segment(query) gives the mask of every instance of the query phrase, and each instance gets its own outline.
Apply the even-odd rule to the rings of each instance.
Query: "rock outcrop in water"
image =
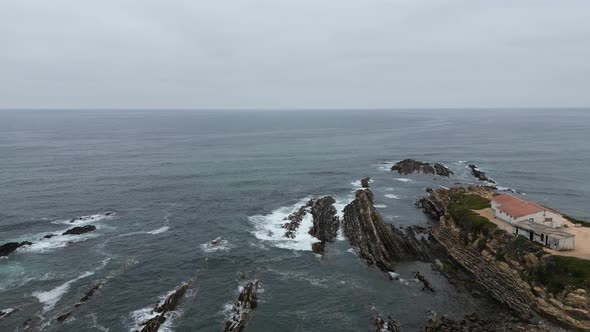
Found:
[[[158,314],[142,324],[143,326],[140,332],[156,332],[160,327],[166,320],[166,314],[175,310],[191,285],[190,281],[183,284],[178,288],[161,303],[157,304],[153,311],[153,312]]]
[[[250,312],[257,307],[258,299],[257,294],[259,286],[258,281],[254,281],[250,282],[247,282],[242,288],[237,300],[233,305],[231,311],[231,315],[224,323],[224,332],[239,332],[243,331],[247,324]]]
[[[391,317],[389,317],[385,318],[378,314],[376,314],[373,318],[373,325],[375,329],[373,330],[376,332],[400,332],[399,322]]]
[[[295,238],[298,229],[303,219],[306,215],[313,204],[313,200],[309,200],[306,204],[302,206],[296,211],[285,218],[287,222],[282,225],[282,228],[286,229],[284,237],[291,238]]]
[[[423,286],[422,290],[427,290],[433,292],[435,292],[430,283],[420,272],[416,272],[415,274],[415,278],[423,284]]]
[[[419,161],[412,159],[406,159],[397,163],[392,166],[391,170],[400,173],[398,174],[406,175],[414,173],[433,174],[441,176],[448,177],[452,174],[454,174],[449,168],[440,163],[431,164]]]
[[[32,243],[27,241],[23,241],[21,242],[10,242],[0,246],[0,257],[9,255],[15,251],[19,248],[26,245],[32,245]]]
[[[370,177],[366,177],[366,178],[361,179],[361,186],[364,188],[369,188],[370,186],[370,182],[371,178]]]
[[[96,284],[86,292],[84,296],[77,302],[71,310],[66,313],[59,316],[55,319],[59,322],[62,322],[66,320],[74,311],[76,309],[91,298],[97,290],[103,286],[103,282],[99,282]]]
[[[92,225],[88,225],[84,226],[74,227],[70,229],[69,229],[61,235],[79,235],[91,232],[97,229],[96,228],[96,227]]]
[[[494,184],[497,183],[493,180],[487,177],[485,172],[481,171],[478,167],[478,166],[474,164],[471,164],[467,166],[470,168],[471,172],[472,175],[476,178],[480,180],[489,183]]]
[[[340,223],[336,208],[334,207],[335,199],[330,196],[326,196],[314,201],[311,208],[311,213],[313,217],[313,226],[308,233],[320,240],[320,244],[315,244],[312,248],[313,251],[318,254],[323,254],[325,245],[328,242],[332,242],[336,239]]]
[[[370,190],[365,189],[356,191],[355,199],[345,207],[343,221],[344,233],[352,246],[358,248],[359,256],[366,261],[368,265],[377,267],[386,272],[394,270],[394,264],[399,261],[408,257],[408,252],[404,240],[398,233],[393,231],[392,227],[385,223],[373,204],[373,195]]]

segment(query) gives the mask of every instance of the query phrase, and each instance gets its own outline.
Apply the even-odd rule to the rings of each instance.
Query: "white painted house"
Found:
[[[513,230],[513,234],[525,237],[532,241],[540,243],[552,249],[559,250],[573,250],[575,245],[575,235],[564,231],[560,230],[565,220],[562,215],[552,210],[530,201],[512,195],[504,194],[495,196],[491,199],[491,206],[496,218],[504,221],[512,225]]]

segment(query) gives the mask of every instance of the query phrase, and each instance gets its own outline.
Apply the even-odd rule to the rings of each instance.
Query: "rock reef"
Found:
[[[27,241],[23,241],[21,242],[10,242],[0,246],[0,257],[9,255],[15,251],[19,248],[26,245],[32,245],[32,243]]]
[[[85,226],[74,227],[70,229],[69,229],[61,235],[79,235],[91,232],[97,229],[96,228],[94,225],[87,225]]]
[[[481,171],[478,167],[478,166],[474,164],[471,164],[467,166],[470,168],[471,172],[472,175],[476,178],[480,180],[489,183],[494,184],[497,183],[493,180],[487,177],[485,172]]]
[[[441,176],[448,177],[454,173],[447,167],[440,163],[435,163],[433,164],[419,161],[412,159],[406,159],[397,163],[392,166],[391,171],[404,175],[415,173],[432,174]]]
[[[336,239],[340,223],[336,208],[334,207],[335,199],[330,196],[326,196],[314,201],[311,209],[311,213],[313,217],[313,226],[308,233],[320,240],[320,244],[315,244],[312,248],[313,251],[318,254],[323,254],[325,245],[328,242],[332,242]]]
[[[156,332],[160,327],[166,320],[166,314],[175,310],[191,285],[191,281],[187,281],[189,282],[184,283],[178,288],[161,303],[158,303],[155,307],[153,312],[158,314],[142,324],[143,326],[140,332]]]
[[[258,299],[257,294],[259,287],[258,281],[250,281],[241,287],[241,291],[236,302],[233,305],[231,309],[231,315],[224,323],[223,332],[239,332],[243,331],[247,324],[250,312],[257,307]]]
[[[285,221],[289,221],[282,225],[282,228],[286,229],[284,237],[291,238],[295,238],[298,229],[303,219],[307,214],[309,209],[313,204],[313,200],[309,200],[306,204],[302,206],[296,211],[285,218]]]
[[[73,314],[74,310],[81,306],[84,302],[88,301],[94,294],[97,290],[103,286],[103,282],[102,281],[97,283],[85,293],[85,294],[74,306],[71,310],[66,313],[59,316],[55,319],[59,322],[62,322],[66,320],[72,314]]]

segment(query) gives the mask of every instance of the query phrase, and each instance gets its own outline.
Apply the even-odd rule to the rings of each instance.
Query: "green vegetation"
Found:
[[[466,232],[476,236],[479,235],[489,235],[497,229],[497,226],[486,218],[479,215],[472,210],[479,210],[490,207],[490,202],[483,197],[476,195],[469,195],[461,194],[456,196],[455,196],[449,206],[449,212],[454,221]]]
[[[582,225],[584,227],[590,227],[590,222],[586,221],[583,221],[567,215],[563,215],[563,217],[573,223]]]
[[[531,281],[535,281],[547,287],[552,293],[556,294],[565,289],[566,286],[571,286],[577,288],[590,289],[590,261],[573,257],[557,256],[551,256],[542,264],[530,272],[530,277]]]

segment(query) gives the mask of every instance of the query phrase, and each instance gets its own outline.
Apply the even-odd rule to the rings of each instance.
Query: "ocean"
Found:
[[[590,158],[590,110],[573,109],[435,109],[431,110],[217,111],[153,110],[0,110],[0,244],[15,241],[33,241],[0,261],[0,311],[15,311],[0,321],[0,331],[22,330],[25,321],[43,331],[134,331],[158,301],[185,281],[193,280],[193,288],[161,331],[219,331],[244,279],[260,280],[259,304],[252,316],[246,331],[369,331],[372,309],[398,319],[404,331],[417,331],[435,314],[458,318],[475,311],[484,317],[495,309],[488,299],[458,289],[424,262],[406,262],[397,265],[398,281],[361,261],[343,237],[328,246],[323,259],[311,252],[312,237],[301,229],[295,239],[283,239],[280,227],[283,219],[309,198],[332,194],[340,209],[351,200],[361,178],[370,176],[377,206],[386,221],[399,226],[427,224],[428,219],[414,204],[427,187],[452,186],[456,183],[477,183],[465,167],[474,162],[502,187],[511,188],[540,203],[581,219],[590,217],[590,179],[586,174]],[[402,176],[388,171],[393,163],[406,158],[445,163],[456,173],[450,179],[425,175]],[[96,232],[43,239],[46,234],[60,234],[74,225],[95,225]],[[71,310],[90,288],[100,282],[102,287],[60,324],[55,318]],[[425,293],[413,276],[416,270],[427,276],[437,292]],[[209,245],[217,237],[221,246]]]

